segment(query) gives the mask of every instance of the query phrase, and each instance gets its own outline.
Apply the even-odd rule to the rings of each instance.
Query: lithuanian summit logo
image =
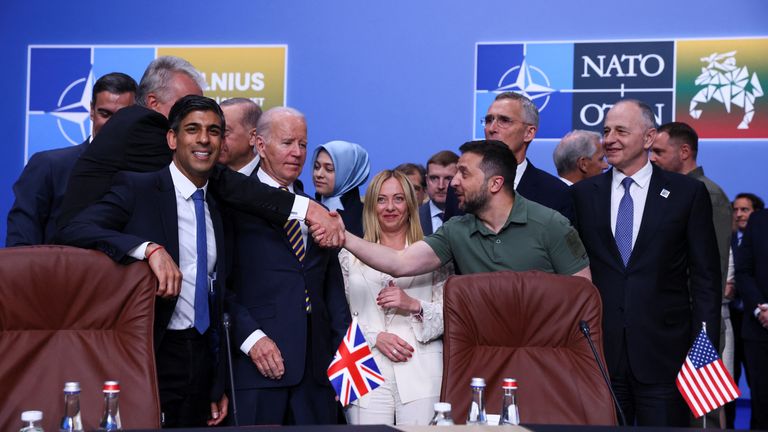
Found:
[[[536,138],[558,140],[571,129],[601,130],[605,114],[619,99],[632,98],[646,102],[653,110],[658,124],[676,120],[691,124],[702,138],[754,139],[768,137],[768,98],[764,96],[763,85],[768,82],[768,61],[764,55],[768,50],[768,38],[755,39],[638,41],[552,42],[481,43],[476,46],[475,109],[473,117],[473,128],[476,139],[484,136],[480,121],[497,94],[507,91],[517,92],[530,98],[539,107],[541,123]]]
[[[204,94],[219,101],[235,97],[250,98],[266,109],[285,105],[286,93],[287,45],[250,46],[29,46],[28,63],[25,160],[38,151],[80,144],[88,138],[91,128],[89,112],[92,89],[97,78],[111,72],[124,72],[139,81],[147,65],[158,56],[173,55],[187,59],[203,74],[207,84]]]

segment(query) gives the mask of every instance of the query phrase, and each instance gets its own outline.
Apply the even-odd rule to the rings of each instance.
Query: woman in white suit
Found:
[[[349,424],[428,424],[433,412],[433,404],[439,400],[442,372],[443,283],[452,270],[444,267],[434,272],[414,277],[392,278],[365,265],[345,249],[339,255],[350,311],[357,316],[360,326],[373,350],[376,362],[385,378],[384,384],[353,403],[345,410]],[[418,216],[418,204],[414,190],[406,176],[398,172],[385,170],[373,178],[365,194],[363,216],[365,239],[400,250],[423,238]]]

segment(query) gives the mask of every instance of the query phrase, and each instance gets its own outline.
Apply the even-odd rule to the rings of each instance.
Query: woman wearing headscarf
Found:
[[[363,237],[363,226],[362,222],[363,208],[359,187],[367,181],[370,171],[370,164],[367,151],[360,145],[344,141],[334,140],[320,146],[315,150],[313,158],[313,181],[316,191],[316,198],[330,210],[335,210],[340,214],[347,230],[358,236]]]

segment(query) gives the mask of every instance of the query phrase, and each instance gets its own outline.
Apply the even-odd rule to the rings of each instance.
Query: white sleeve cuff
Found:
[[[146,249],[150,242],[145,242],[132,249],[128,252],[128,255],[135,259],[140,261],[145,260],[145,257]]]
[[[241,344],[240,349],[244,354],[249,355],[250,350],[257,341],[266,336],[266,334],[261,330],[256,330]]]
[[[293,206],[290,213],[289,220],[298,220],[303,222],[306,218],[308,210],[310,200],[306,197],[298,195],[295,195]]]

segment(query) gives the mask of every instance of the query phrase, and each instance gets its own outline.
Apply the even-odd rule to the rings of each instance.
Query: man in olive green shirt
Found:
[[[347,233],[345,247],[362,261],[373,268],[396,277],[416,275],[432,271],[454,259],[460,273],[465,274],[503,270],[523,271],[535,270],[586,277],[591,280],[587,255],[578,234],[565,217],[557,212],[526,199],[514,192],[514,181],[517,164],[513,152],[500,141],[469,141],[460,147],[462,154],[458,164],[458,171],[451,182],[456,191],[460,208],[467,214],[450,219],[434,234],[400,251],[366,241]]]

